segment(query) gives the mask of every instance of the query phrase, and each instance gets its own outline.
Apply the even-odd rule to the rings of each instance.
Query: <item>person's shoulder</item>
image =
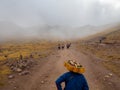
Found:
[[[72,74],[71,72],[66,72],[62,75],[68,76]]]
[[[83,74],[71,72],[69,71],[70,72],[66,72],[62,75],[67,75],[65,76],[69,75],[73,75],[81,77],[85,77],[84,76]]]
[[[70,72],[66,72],[62,74],[62,75],[60,76],[65,78],[71,75]]]
[[[84,75],[83,74],[79,74],[79,76],[84,77]]]
[[[63,74],[71,74],[71,72],[66,72]]]
[[[78,77],[79,78],[84,80],[85,78],[86,77],[82,74],[79,74]]]

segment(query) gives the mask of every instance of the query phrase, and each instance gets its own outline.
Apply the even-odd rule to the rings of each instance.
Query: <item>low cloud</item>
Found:
[[[66,36],[70,38],[75,37],[82,37],[93,34],[100,31],[98,28],[96,30],[92,28],[94,30],[91,30],[91,27],[86,29],[86,30],[82,28],[82,29],[79,27],[85,27],[86,25],[95,26],[99,26],[109,24],[109,23],[120,22],[120,1],[118,0],[33,0],[0,0],[0,37],[5,39],[5,38],[14,36],[15,37],[21,36],[24,37],[30,37],[37,36],[45,37],[49,36],[54,37],[58,36],[62,38],[66,37]]]

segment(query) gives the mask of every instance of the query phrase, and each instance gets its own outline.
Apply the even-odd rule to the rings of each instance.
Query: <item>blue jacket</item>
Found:
[[[64,82],[65,82],[65,86],[64,90],[89,90],[89,88],[86,80],[84,76],[84,75],[76,73],[70,72],[66,72],[68,73],[65,73],[56,80],[56,85],[58,90],[62,90],[62,88],[61,83]]]

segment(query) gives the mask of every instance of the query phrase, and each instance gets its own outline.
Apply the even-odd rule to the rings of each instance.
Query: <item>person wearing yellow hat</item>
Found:
[[[55,81],[57,88],[57,90],[62,90],[62,85],[61,87],[62,82],[65,82],[65,85],[64,90],[89,90],[89,87],[87,81],[82,73],[86,72],[85,71],[85,70],[81,64],[76,62],[77,61],[69,60],[68,61],[64,63],[64,66],[70,71],[68,72],[67,72],[62,75]]]

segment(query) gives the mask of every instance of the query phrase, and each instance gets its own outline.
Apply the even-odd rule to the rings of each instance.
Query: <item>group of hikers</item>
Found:
[[[71,43],[64,44],[62,43],[63,44],[58,44],[58,48],[59,50],[62,49],[62,50],[66,48],[69,49],[71,45]]]

